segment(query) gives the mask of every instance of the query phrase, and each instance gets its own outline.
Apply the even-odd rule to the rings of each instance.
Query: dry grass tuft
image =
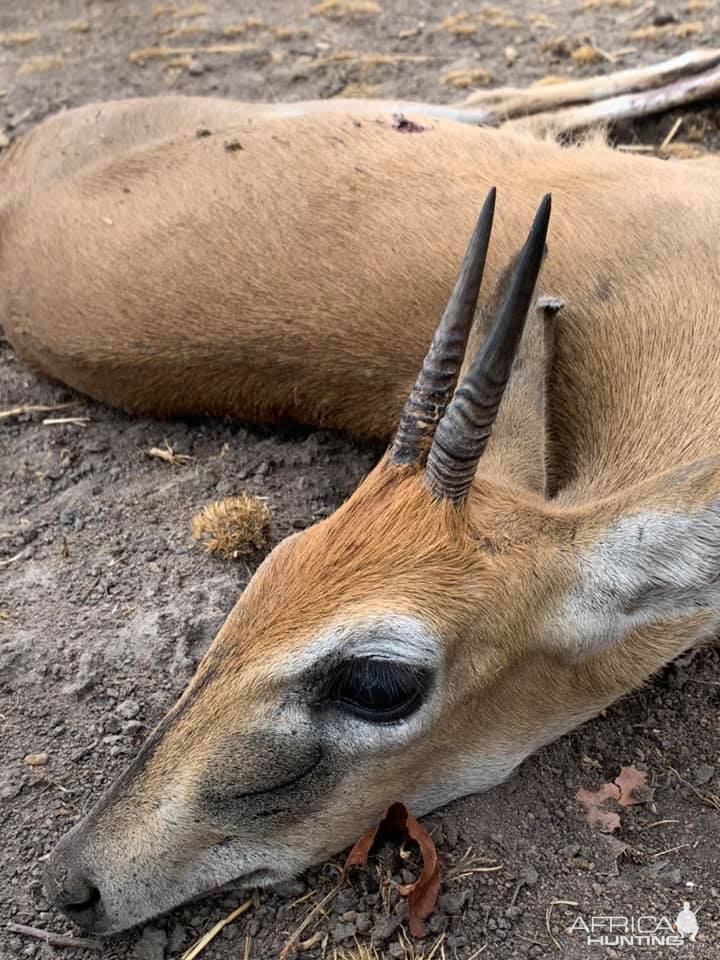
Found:
[[[568,78],[564,76],[556,74],[549,74],[531,83],[531,87],[540,87],[556,85],[566,83]]]
[[[381,97],[382,84],[372,83],[349,83],[337,94],[344,98],[372,99]]]
[[[163,66],[163,70],[184,70],[189,68],[193,62],[191,56],[187,54],[184,54],[168,60]]]
[[[212,9],[209,5],[202,3],[195,3],[183,8],[175,9],[172,13],[173,19],[187,19],[207,15]]]
[[[224,498],[205,507],[192,519],[192,530],[194,538],[200,543],[207,554],[217,554],[225,559],[235,559],[240,556],[248,555],[267,546],[272,522],[272,513],[263,499],[247,494],[242,494],[235,497]]]
[[[683,39],[693,36],[697,36],[703,32],[703,23],[700,21],[686,21],[679,23],[672,23],[661,26],[652,26],[640,28],[630,32],[629,39],[634,40],[643,40],[658,41],[668,36],[672,36]]]
[[[88,20],[81,19],[72,21],[66,24],[64,28],[67,32],[76,33],[85,33],[89,32],[91,26]]]
[[[312,14],[326,17],[332,19],[359,19],[377,15],[382,11],[380,5],[372,0],[322,0],[311,8]]]
[[[203,35],[208,32],[205,27],[197,25],[186,24],[180,27],[167,27],[160,30],[160,35],[169,39]]]
[[[441,78],[441,83],[446,86],[464,89],[471,87],[486,86],[490,84],[492,80],[492,76],[489,71],[483,68],[462,68],[448,71]]]
[[[333,960],[380,960],[380,957],[373,945],[359,944],[353,950],[347,950],[343,948],[336,949],[334,952]]]
[[[603,52],[593,45],[589,43],[583,43],[571,52],[571,58],[577,65],[594,64],[603,61],[607,59]]]
[[[471,14],[465,10],[447,17],[439,24],[434,28],[437,30],[442,30],[455,35],[470,35],[476,32],[478,24],[471,19]]]
[[[17,72],[17,76],[25,76],[40,73],[45,73],[53,70],[62,68],[64,64],[64,58],[60,55],[36,56],[27,60],[20,66]]]
[[[173,47],[162,45],[154,46],[132,51],[128,56],[129,63],[142,65],[148,61],[179,57],[185,55],[247,55],[257,56],[263,53],[257,44],[251,43],[227,43],[196,47],[182,46]],[[265,55],[269,61],[271,57],[269,53]]]
[[[22,46],[37,41],[40,37],[40,33],[35,31],[20,33],[0,33],[0,46]]]

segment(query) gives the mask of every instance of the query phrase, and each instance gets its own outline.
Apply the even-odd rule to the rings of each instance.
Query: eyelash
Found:
[[[368,658],[368,659],[348,659],[336,667],[324,685],[321,693],[321,702],[334,705],[372,723],[392,723],[406,718],[420,706],[429,687],[431,678],[430,671],[410,665]]]

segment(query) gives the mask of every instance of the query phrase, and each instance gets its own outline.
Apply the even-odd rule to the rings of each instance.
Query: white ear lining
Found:
[[[713,503],[693,513],[675,513],[653,510],[622,519],[610,527],[599,542],[576,561],[576,581],[557,606],[549,612],[543,631],[549,643],[566,648],[574,648],[578,654],[592,654],[617,642],[639,627],[684,617],[703,611],[715,616],[720,615],[720,503]]]

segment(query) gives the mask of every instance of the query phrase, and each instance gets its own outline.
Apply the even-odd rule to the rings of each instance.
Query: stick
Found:
[[[285,960],[299,939],[301,935],[314,918],[322,911],[326,904],[332,900],[338,893],[344,884],[346,875],[344,868],[340,874],[337,884],[310,910],[304,919],[289,938],[278,956],[278,960]]]
[[[100,952],[104,950],[104,945],[99,941],[80,938],[55,933],[38,928],[12,922],[7,922],[6,929],[11,932],[36,938],[54,946],[76,947]]]
[[[226,926],[251,907],[253,902],[251,899],[248,899],[224,918],[219,921],[207,932],[190,948],[183,954],[181,960],[194,960],[202,951],[221,931]]]
[[[11,564],[22,558],[24,552],[24,549],[12,557],[0,561],[0,568]]]
[[[615,96],[657,88],[708,70],[720,64],[720,49],[689,51],[679,56],[648,67],[633,68],[620,71],[604,76],[587,78],[543,87],[521,88],[502,88],[492,91],[476,91],[460,104],[460,108],[479,105],[492,109],[496,116],[496,122],[539,113],[571,105],[601,101]]]
[[[539,113],[525,120],[510,121],[509,126],[523,123],[536,132],[553,129],[558,131],[571,132],[594,125],[635,118],[667,110],[696,101],[717,96],[720,91],[720,65],[705,72],[689,76],[660,88],[618,96],[596,102],[550,112]]]
[[[59,418],[45,418],[42,422],[43,425],[56,425],[71,424],[85,427],[86,423],[91,422],[91,418],[87,417],[63,417]]]
[[[37,412],[50,412],[66,408],[77,404],[77,401],[53,405],[30,405],[20,406],[2,411],[0,411],[0,420],[18,416],[28,413]]]

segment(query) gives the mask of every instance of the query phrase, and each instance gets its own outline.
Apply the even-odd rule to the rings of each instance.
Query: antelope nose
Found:
[[[53,904],[78,926],[88,931],[95,929],[104,912],[100,890],[80,871],[75,871],[61,863],[57,863],[54,856],[46,863],[45,880],[45,887],[49,898]]]

